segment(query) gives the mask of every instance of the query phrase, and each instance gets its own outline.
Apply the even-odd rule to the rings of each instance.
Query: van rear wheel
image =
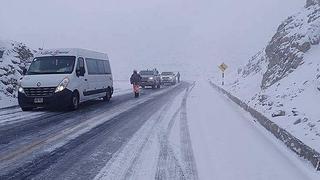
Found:
[[[103,98],[104,101],[109,102],[111,98],[111,94],[110,90],[107,90],[106,94]]]

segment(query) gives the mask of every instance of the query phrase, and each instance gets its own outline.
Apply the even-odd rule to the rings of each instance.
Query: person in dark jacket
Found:
[[[178,71],[177,75],[178,83],[180,83],[180,73]]]
[[[133,86],[133,90],[136,98],[139,97],[140,85],[142,77],[141,78],[140,74],[138,74],[136,70],[134,70],[132,76],[131,74],[130,82]]]

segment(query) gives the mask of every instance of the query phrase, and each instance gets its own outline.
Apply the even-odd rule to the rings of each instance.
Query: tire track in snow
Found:
[[[0,109],[0,116],[12,114],[22,112],[21,109],[15,108],[17,109],[3,110],[1,111]]]
[[[147,150],[149,145],[157,143],[157,136],[160,132],[163,125],[163,121],[165,121],[166,112],[172,107],[173,101],[168,100],[164,103],[162,108],[149,119],[134,136],[130,139],[128,143],[119,150],[109,161],[104,168],[101,169],[99,174],[95,178],[95,180],[100,179],[135,179],[136,174],[139,170],[139,165],[141,165],[141,161],[145,159],[141,157],[143,156]],[[154,168],[156,171],[156,162]],[[155,163],[157,160],[155,157]]]
[[[158,159],[156,175],[155,174],[155,179],[159,180],[166,179],[181,179],[181,180],[185,179],[183,171],[178,159],[176,157],[171,146],[170,146],[168,137],[170,136],[171,131],[176,119],[178,116],[181,110],[181,106],[180,106],[171,119],[165,132],[161,132],[158,136],[159,141],[160,145],[160,150]]]
[[[190,136],[187,115],[187,100],[188,96],[194,87],[195,86],[195,82],[194,82],[191,88],[187,90],[187,91],[184,98],[183,98],[180,115],[180,133],[181,149],[182,157],[185,168],[185,176],[187,180],[195,180],[199,179],[195,160],[193,153],[192,144]]]
[[[11,115],[6,115],[0,116],[0,126],[1,128],[5,126],[7,126],[24,121],[26,121],[38,118],[42,119],[45,118],[49,117],[53,115],[57,115],[59,113],[47,112],[20,112],[22,113],[18,112],[20,113],[14,113],[16,114],[9,116]]]
[[[169,122],[167,129],[160,134],[159,135],[160,150],[157,167],[157,171],[154,179],[198,179],[195,162],[193,157],[193,153],[191,143],[188,127],[183,126],[180,129],[181,136],[189,137],[188,139],[182,139],[181,146],[182,145],[181,149],[183,161],[183,167],[179,162],[179,161],[176,157],[172,148],[169,142],[169,137],[171,133],[172,128],[175,123],[178,116],[180,115],[180,121],[187,121],[186,116],[182,116],[183,113],[186,112],[186,100],[196,83],[192,83],[191,87],[188,87],[185,93],[180,106],[174,114]],[[184,142],[188,142],[186,147]],[[191,173],[190,171],[191,168]]]
[[[95,180],[102,179],[130,179],[134,172],[137,162],[141,156],[143,150],[149,141],[156,130],[158,126],[162,120],[165,113],[169,108],[171,103],[167,103],[157,114],[157,115],[150,118],[151,121],[147,122],[139,131],[134,138],[127,143],[130,144],[130,149],[125,146],[117,152],[102,170],[101,174],[95,177]],[[121,164],[121,168],[117,166]]]
[[[155,122],[153,129],[148,135],[147,140],[146,138],[143,144],[139,150],[140,153],[136,155],[136,156],[130,166],[126,173],[124,180],[125,179],[131,179],[132,176],[134,171],[136,168],[137,162],[141,156],[142,154],[142,152],[145,147],[147,143],[151,139],[152,135],[155,135],[153,130],[157,130],[162,121],[164,121],[165,112],[167,112],[172,105],[172,101],[168,102],[170,103],[167,103],[161,112],[159,117],[158,118],[157,122]]]

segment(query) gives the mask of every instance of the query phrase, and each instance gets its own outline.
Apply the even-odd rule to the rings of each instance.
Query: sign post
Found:
[[[218,65],[219,68],[222,72],[222,87],[224,85],[224,81],[225,73],[224,75],[225,70],[229,67],[224,63],[222,63],[219,67]]]

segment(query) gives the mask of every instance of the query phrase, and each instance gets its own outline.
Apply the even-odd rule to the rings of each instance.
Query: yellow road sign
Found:
[[[218,66],[221,71],[223,72],[229,67],[224,63],[223,63],[219,66]]]

